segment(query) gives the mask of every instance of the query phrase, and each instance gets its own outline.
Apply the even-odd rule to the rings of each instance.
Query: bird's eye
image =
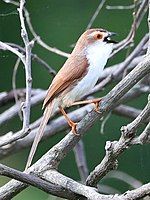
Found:
[[[102,35],[101,34],[97,34],[96,38],[99,39],[103,38],[102,37]]]

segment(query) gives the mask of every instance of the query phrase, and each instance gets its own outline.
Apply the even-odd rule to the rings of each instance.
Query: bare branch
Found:
[[[51,52],[52,52],[64,57],[69,57],[70,54],[60,50],[56,48],[54,48],[46,44],[40,37],[40,36],[37,35],[36,32],[35,32],[30,19],[28,10],[25,8],[23,8],[24,12],[25,12],[25,16],[29,29],[33,36],[34,37],[34,41],[35,41],[44,48]],[[12,0],[2,0],[6,3],[10,3],[16,6],[19,6],[19,3]]]
[[[148,47],[147,54],[150,54],[150,1],[149,4],[149,8],[148,21],[149,35],[149,42]]]
[[[16,141],[16,137],[18,140],[18,134],[22,139],[22,135],[20,135],[20,131],[10,135],[9,133],[9,137],[6,135],[4,135],[0,145],[2,147],[0,150],[0,158],[3,158],[5,155],[5,157],[11,153],[12,154],[31,145],[31,142],[32,144],[34,138],[37,131],[37,127],[39,126],[41,119],[41,118],[30,125],[30,129],[32,130],[29,135],[21,140]],[[58,133],[63,130],[65,130],[69,127],[68,126],[65,119],[61,116],[55,120],[51,120],[49,124],[46,127],[43,138],[41,139],[43,140],[54,135],[54,134]],[[87,105],[85,106],[80,108],[70,113],[68,113],[69,118],[77,122],[81,120],[86,114],[92,110],[92,105]],[[143,87],[141,91],[135,89],[137,88],[132,88],[122,99],[123,102],[129,100],[136,98],[145,92],[145,90],[143,91],[144,88]],[[2,145],[6,145],[9,144],[9,147],[4,146]],[[10,144],[10,141],[14,143]]]
[[[137,129],[144,120],[149,116],[150,116],[150,102],[148,99],[148,102],[144,109],[142,111],[138,116],[136,119],[126,126],[123,126],[121,129],[122,134],[119,140],[120,141],[115,141],[113,142],[107,141],[105,146],[106,154],[105,156],[99,165],[97,165],[93,171],[90,174],[87,179],[86,184],[90,186],[96,186],[99,180],[107,174],[110,170],[115,169],[116,169],[117,165],[117,160],[118,156],[132,144],[131,142],[135,135],[135,133]]]
[[[14,91],[12,90],[8,92],[4,92],[0,93],[0,106],[6,105],[6,104],[11,102],[15,102]],[[18,88],[20,89],[16,89],[17,96],[20,98],[25,98],[25,94],[26,90],[25,88]],[[31,94],[32,96],[36,95],[43,90],[41,89],[32,89],[32,94]]]
[[[136,189],[129,191],[125,192],[124,194],[120,196],[122,200],[137,199],[139,199],[146,196],[150,194],[150,183],[149,183],[147,184],[146,184]]]
[[[9,144],[13,142],[13,144],[9,145],[9,148],[2,148],[2,150],[0,152],[0,158],[4,158],[2,157],[11,154],[21,149],[29,146],[33,140],[35,136],[37,129],[35,129],[39,126],[41,119],[39,119],[29,126],[31,130],[32,130],[28,137],[25,138],[16,142],[15,141],[20,138],[20,140],[23,136],[19,133],[23,133],[20,131],[18,132],[5,137],[5,135],[3,136],[3,140],[1,141],[0,146],[3,146]],[[59,117],[59,118],[51,122],[46,128],[45,133],[42,139],[44,139],[55,134],[55,133],[59,133],[60,130],[64,130],[68,127],[63,117]],[[138,97],[142,94],[149,91],[148,87],[133,87],[122,99],[123,102],[126,102],[133,99]],[[73,119],[73,121],[79,121],[84,117],[86,113],[92,110],[92,105],[87,105],[83,107],[72,112],[68,114],[71,119]],[[38,100],[35,93],[35,99],[36,101],[34,103]],[[118,107],[114,108],[117,110]],[[31,99],[31,103],[32,101],[34,99]],[[136,115],[134,118],[137,117]],[[27,135],[26,132],[25,135]]]
[[[56,48],[54,48],[46,44],[40,37],[40,36],[37,35],[32,25],[30,18],[29,13],[27,9],[24,9],[25,13],[26,20],[30,31],[34,37],[34,40],[40,45],[44,48],[51,52],[55,53],[61,56],[66,57],[68,58],[70,54],[60,50]]]
[[[18,9],[20,19],[21,27],[21,36],[24,42],[25,46],[26,53],[25,60],[25,64],[24,62],[25,67],[26,83],[26,99],[22,107],[23,115],[23,132],[28,132],[30,120],[30,114],[31,96],[32,83],[31,70],[31,47],[28,36],[25,25],[23,13],[24,5],[25,4],[25,0],[20,0],[20,7]]]
[[[13,70],[12,80],[12,84],[13,92],[16,105],[17,104],[19,104],[19,101],[18,96],[16,90],[16,78],[17,72],[20,62],[20,58],[18,58],[16,62]],[[23,121],[21,110],[18,110],[18,116],[19,116],[21,121]]]
[[[143,47],[148,41],[148,34],[146,34],[142,39],[140,42],[130,55],[126,58],[122,64],[121,63],[119,68],[118,66],[118,69],[113,72],[113,77],[118,76],[121,74],[133,59],[134,58],[138,55],[140,55],[143,49]]]
[[[132,144],[139,144],[150,143],[150,121],[142,133],[137,137],[133,139]]]
[[[126,136],[126,134],[130,134],[131,136],[134,134],[135,134],[136,129],[139,127],[142,122],[150,116],[150,100],[148,100],[148,102],[144,109],[142,111],[137,117],[137,118],[126,126],[123,126],[121,129],[122,133],[123,131]],[[150,98],[150,95],[149,96]]]
[[[118,115],[133,119],[135,119],[141,112],[141,110],[128,106],[124,105],[120,105],[114,109],[113,112],[114,113]],[[144,123],[147,123],[150,119],[148,118],[146,119],[145,119]]]
[[[131,186],[131,187],[135,189],[136,188],[138,188],[142,186],[142,182],[141,182],[128,174],[124,172],[117,170],[117,171],[115,170],[110,172],[109,171],[109,175],[108,173],[104,178],[104,179],[108,179],[113,178],[118,180],[118,179],[126,183]]]
[[[56,48],[54,48],[46,44],[40,37],[41,36],[38,36],[34,30],[34,29],[31,22],[29,15],[29,11],[28,13],[27,9],[23,10],[25,11],[25,15],[28,26],[30,30],[30,31],[34,37],[34,39],[37,43],[38,44],[49,51],[64,57],[67,57],[68,58],[70,54],[60,50]]]
[[[25,65],[25,56],[18,51],[14,48],[13,48],[7,44],[3,42],[0,41],[0,47],[2,50],[6,50],[10,51],[15,54],[20,58],[24,65]]]
[[[21,181],[27,184],[29,184],[38,188],[46,192],[59,197],[75,199],[74,198],[78,196],[76,195],[72,192],[58,185],[54,184],[51,183],[43,180],[37,176],[32,175],[21,172],[12,168],[6,166],[2,164],[0,164],[0,175],[5,176],[16,179],[17,180]],[[3,199],[7,199],[7,195],[3,197]],[[1,197],[2,199],[2,196]]]
[[[19,109],[20,111],[20,106],[18,105],[13,105],[13,106],[1,114],[0,115],[0,124],[2,124],[8,120],[12,118],[16,115],[17,115],[18,111]],[[41,91],[41,92],[34,96],[33,97],[31,100],[31,105],[35,105],[43,100],[46,94],[46,91]]]
[[[84,183],[88,175],[88,169],[86,160],[86,156],[84,150],[84,145],[81,139],[76,145],[75,144],[74,150],[76,161],[78,168],[79,173],[81,178],[81,181]]]
[[[111,10],[125,10],[134,9],[135,8],[135,4],[130,4],[132,5],[124,6],[121,5],[115,6],[106,5],[106,9]]]
[[[66,188],[66,187],[68,188],[69,187],[71,191],[86,197],[90,200],[127,200],[131,199],[134,200],[140,198],[138,197],[143,197],[150,194],[150,183],[146,184],[142,186],[137,189],[132,190],[125,193],[121,195],[103,195],[98,193],[92,188],[88,187],[76,182],[69,178],[65,176],[54,170],[50,170],[43,173],[42,178],[51,182],[52,183],[56,183]]]
[[[47,70],[48,70],[49,73],[53,76],[57,75],[56,74],[56,71],[41,58],[38,56],[36,55],[38,54],[31,53],[32,60],[34,60],[40,64]],[[12,47],[16,48],[17,49],[22,53],[23,53],[24,56],[25,52],[25,49],[22,47],[16,44],[12,43],[5,43]]]
[[[123,40],[117,44],[116,44],[114,52],[111,54],[111,58],[113,56],[120,51],[133,42],[133,41],[135,34],[136,31],[139,26],[142,19],[148,8],[148,0],[143,0],[138,10],[134,16],[134,19],[129,33],[127,37]]]

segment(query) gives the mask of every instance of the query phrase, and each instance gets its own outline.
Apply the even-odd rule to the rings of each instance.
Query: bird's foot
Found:
[[[98,113],[100,113],[99,108],[99,104],[102,99],[103,98],[98,98],[94,99],[90,99],[81,101],[74,102],[72,105],[72,106],[75,105],[88,104],[94,103],[95,105],[95,106],[94,110]]]
[[[77,123],[76,123],[71,120],[68,121],[69,126],[73,129],[71,130],[74,135],[79,135],[77,132],[76,125],[77,127]]]
[[[100,110],[100,108],[99,104],[102,99],[103,98],[96,98],[98,99],[93,99],[93,102],[91,102],[95,104],[95,106],[94,111],[98,113],[100,113],[99,108]]]
[[[72,129],[72,133],[76,135],[80,135],[76,132],[78,131],[76,129],[77,123],[73,122],[68,116],[64,109],[60,106],[59,107],[59,108],[61,112],[65,118],[68,124]]]

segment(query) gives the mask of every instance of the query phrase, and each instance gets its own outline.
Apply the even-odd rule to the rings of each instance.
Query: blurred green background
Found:
[[[99,4],[99,0],[43,0],[33,0],[31,1],[27,0],[26,6],[30,14],[31,20],[34,28],[37,33],[45,42],[51,46],[56,47],[67,52],[71,52],[71,44],[75,43],[79,36],[85,29],[95,10]],[[120,127],[130,122],[131,120],[118,116],[112,114],[105,126],[105,135],[100,133],[101,122],[97,121],[94,125],[83,138],[89,171],[91,171],[102,159],[104,155],[104,148],[106,140],[117,140],[120,135]],[[148,182],[150,177],[150,150],[147,144],[143,146],[136,146],[131,148],[120,156],[118,169],[129,174],[144,183]],[[104,6],[94,23],[92,27],[102,27],[119,34],[118,41],[124,38],[127,34],[130,28],[132,21],[132,10],[107,10],[105,6]],[[10,42],[22,45],[24,45],[20,36],[20,26],[19,17],[15,6],[7,4],[0,0],[0,40],[4,42]],[[0,51],[0,92],[4,91],[8,91],[12,89],[12,85],[11,83],[13,68],[16,61],[16,56],[6,51]],[[52,78],[42,66],[33,61],[32,66],[33,87],[47,89]],[[36,44],[32,51],[45,60],[48,64],[54,67],[57,72],[66,60],[66,59],[53,53],[51,53]],[[73,152],[70,152],[62,162],[59,168],[61,172],[74,179],[79,181],[79,174],[76,165]],[[0,162],[23,171],[25,164],[30,148],[28,148],[10,156]],[[14,200],[37,199],[37,200],[46,199],[56,199],[33,187],[29,187],[14,198]],[[67,133],[62,133],[40,144],[34,160],[35,161],[62,138]],[[14,131],[21,128],[21,123],[18,116],[0,127],[0,133],[3,134],[11,130]],[[100,182],[113,187],[121,192],[131,189],[127,184],[114,179],[105,179]],[[145,16],[138,31],[136,38],[136,44],[147,31],[147,16]],[[24,87],[25,83],[24,76],[24,70],[21,64],[17,74],[17,88]],[[147,100],[145,96],[135,99],[128,104],[138,108],[143,108]],[[124,50],[108,62],[108,66],[122,61],[126,57],[127,50]],[[120,1],[122,0],[108,0],[105,5],[129,5],[133,3],[133,0]],[[41,113],[41,104],[33,108],[31,114],[31,121],[33,121],[43,114]],[[6,183],[9,179],[4,177],[0,177],[0,185]],[[106,87],[106,90],[98,95],[101,96],[107,93],[114,85]],[[5,109],[1,107],[1,112]]]

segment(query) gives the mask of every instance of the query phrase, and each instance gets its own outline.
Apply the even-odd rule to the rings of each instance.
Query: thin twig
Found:
[[[15,54],[20,58],[24,65],[25,65],[25,56],[14,48],[5,43],[0,41],[0,47],[2,50],[6,50],[10,51]]]
[[[35,41],[44,48],[51,52],[55,53],[61,56],[66,57],[68,58],[70,54],[60,50],[56,48],[54,48],[45,43],[40,37],[41,36],[38,36],[33,27],[30,19],[29,13],[27,9],[24,9],[25,13],[26,20],[30,31],[32,34],[34,38],[34,42]]]
[[[132,144],[139,144],[150,143],[150,121],[142,133],[137,137],[133,139]]]
[[[8,92],[4,92],[0,93],[0,106],[2,106],[12,102],[15,102],[15,99],[13,90],[12,90]],[[26,90],[25,88],[20,88],[16,89],[17,96],[20,98],[25,98],[25,94]],[[41,89],[32,89],[32,96],[39,94],[37,93],[44,91]]]
[[[115,45],[115,49],[111,55],[112,58],[116,53],[117,53],[133,42],[133,41],[135,34],[136,31],[139,26],[142,19],[148,8],[148,0],[143,0],[139,8],[134,16],[133,23],[132,23],[130,31],[126,38],[122,40],[122,41]]]
[[[12,81],[13,94],[14,94],[15,103],[20,105],[18,97],[16,90],[16,78],[17,72],[20,62],[20,58],[18,58],[16,62],[13,70]],[[18,109],[18,115],[21,121],[23,120],[22,114],[20,109],[19,111]]]
[[[120,105],[114,109],[113,112],[114,113],[120,116],[126,117],[131,119],[135,119],[141,112],[142,110],[129,106],[125,105]],[[144,121],[145,125],[150,119],[150,116],[149,118],[148,118]]]
[[[122,181],[126,183],[133,188],[134,188],[134,189],[142,186],[142,182],[141,182],[128,174],[124,172],[118,170],[114,170],[114,171],[109,172],[109,174],[107,174],[104,178],[104,180],[107,179],[113,178]]]
[[[91,27],[99,13],[103,6],[106,1],[107,0],[100,0],[100,2],[97,8],[89,22],[86,28],[86,30],[90,28],[91,28]]]
[[[133,59],[134,58],[138,55],[140,55],[143,49],[143,47],[148,41],[148,34],[146,34],[142,39],[135,49],[133,51],[123,62],[118,69],[116,69],[113,73],[113,77],[118,76],[126,69],[129,64]]]
[[[5,111],[1,114],[0,115],[0,124],[2,124],[8,120],[9,120],[15,116],[17,115],[18,111],[19,109],[20,111],[20,106],[18,105],[13,105],[13,106]],[[35,95],[31,98],[31,105],[35,105],[43,100],[46,94],[46,91],[42,91],[41,89],[41,92]]]
[[[48,63],[43,60],[43,59],[38,56],[36,55],[38,54],[31,53],[32,60],[34,60],[40,64],[47,70],[48,70],[49,73],[54,77],[56,75],[56,71],[49,65],[48,64]],[[5,43],[9,45],[10,45],[10,46],[15,48],[19,50],[21,53],[25,54],[25,49],[22,47],[16,44],[12,43]]]
[[[69,57],[70,54],[60,50],[56,48],[54,48],[46,44],[40,37],[41,36],[38,36],[33,27],[31,22],[28,10],[25,8],[23,8],[23,9],[25,13],[26,22],[27,22],[29,29],[32,34],[34,38],[34,42],[35,41],[44,48],[51,52],[52,52],[64,57]],[[19,3],[12,0],[2,0],[6,3],[10,3],[16,6],[19,6]]]
[[[106,5],[106,9],[111,10],[125,10],[134,9],[135,8],[135,4],[130,4],[132,5],[124,6],[121,5],[115,6]]]
[[[31,98],[32,81],[31,72],[31,46],[29,41],[28,34],[26,29],[24,20],[23,11],[25,3],[25,0],[20,0],[20,7],[18,9],[20,19],[21,27],[21,36],[25,45],[25,49],[26,53],[25,58],[25,67],[26,85],[26,98],[25,102],[24,102],[22,107],[23,115],[23,128],[22,128],[24,132],[28,132],[29,128],[30,120],[30,116]]]
[[[142,122],[150,116],[150,101],[149,99],[148,102],[144,109],[142,111],[137,117],[138,118],[136,118],[130,123],[126,126],[123,126],[121,130],[125,133],[123,134],[131,134],[129,135],[135,134],[135,131],[139,126]],[[150,95],[149,94],[149,98],[150,100]]]

